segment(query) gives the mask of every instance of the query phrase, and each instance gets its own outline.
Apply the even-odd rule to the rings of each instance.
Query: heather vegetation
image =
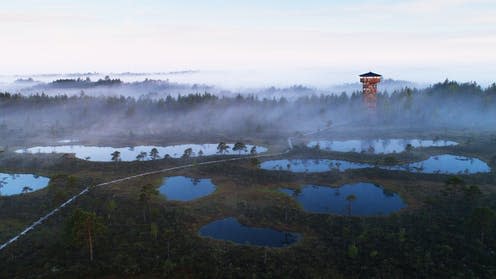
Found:
[[[0,252],[0,278],[54,277],[59,278],[90,277],[199,278],[496,278],[496,128],[496,84],[484,89],[476,84],[446,81],[423,89],[405,89],[379,94],[376,112],[364,108],[361,94],[305,94],[296,98],[261,98],[254,94],[228,96],[206,93],[197,93],[160,98],[120,96],[60,95],[0,93],[0,173],[31,173],[50,178],[48,187],[11,196],[0,196],[0,243],[5,242],[47,213],[88,187],[88,191]],[[193,153],[193,148],[184,148],[177,157],[167,156],[155,148],[138,153],[135,160],[123,161],[120,151],[107,152],[108,162],[98,162],[58,153],[26,153],[14,151],[38,145],[58,145],[61,139],[75,139],[82,145],[121,147],[144,145],[162,146],[185,143],[214,144],[217,152],[208,156]],[[289,233],[300,237],[289,245],[267,247],[237,243],[202,236],[199,232],[207,224],[226,219],[237,221],[239,226]],[[307,144],[314,140],[357,139],[361,138],[447,140],[457,144],[422,147],[409,144],[399,152],[384,153],[325,150]],[[484,171],[449,173],[413,171],[395,166],[432,159],[434,163],[444,158],[442,154],[453,154],[449,158],[465,162],[480,160],[488,169]],[[361,184],[374,185],[381,198],[396,197],[402,204],[385,214],[370,213],[359,205],[369,195],[348,190],[339,193],[339,186]],[[340,200],[342,206],[333,212],[322,204],[320,213],[307,210],[298,203],[308,185],[317,185],[332,196],[321,200]],[[291,166],[263,169],[270,160],[288,160],[316,162],[350,162],[368,167],[345,169],[343,165],[327,165],[324,172],[305,171],[290,172]],[[167,178],[186,178],[190,190],[202,186],[205,179],[215,187],[193,199],[177,199],[175,195],[180,185],[167,189]],[[53,86],[69,87],[80,86],[83,91],[91,87],[126,87],[118,81],[103,78],[104,86],[87,80],[55,81]],[[96,187],[101,183],[143,173],[150,174]],[[255,145],[267,147],[267,151],[259,158]],[[245,159],[207,164],[203,163],[240,157]],[[138,90],[134,96],[147,94]]]

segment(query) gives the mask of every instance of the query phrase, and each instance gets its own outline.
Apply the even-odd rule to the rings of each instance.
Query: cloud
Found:
[[[476,62],[483,72],[494,66],[496,19],[492,14],[495,6],[488,1],[446,0],[434,0],[390,1],[311,1],[307,3],[255,2],[248,4],[231,3],[227,5],[165,4],[153,1],[145,5],[131,1],[124,3],[117,10],[115,1],[103,3],[92,1],[56,6],[63,1],[54,1],[42,9],[6,9],[0,12],[0,34],[2,41],[0,73],[22,71],[159,71],[172,68],[216,69],[269,68],[298,69],[316,67],[330,67],[349,71],[371,66],[407,67],[439,67],[448,69],[457,63]],[[35,1],[34,7],[42,6],[42,1]]]
[[[21,13],[11,12],[0,12],[0,23],[5,24],[30,23],[38,24],[55,23],[66,23],[72,21],[83,21],[96,20],[98,17],[88,15],[80,14],[55,13],[45,13],[25,12]]]

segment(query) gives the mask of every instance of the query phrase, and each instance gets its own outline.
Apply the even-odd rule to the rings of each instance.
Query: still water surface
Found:
[[[386,215],[397,211],[405,207],[406,205],[398,194],[387,190],[378,185],[367,183],[354,183],[352,184],[347,184],[337,188],[315,185],[306,185],[297,190],[282,188],[280,191],[294,198],[303,208],[306,211],[314,213],[320,213],[344,215],[367,216]],[[352,201],[347,200],[352,195],[356,198]]]
[[[218,220],[210,223],[200,228],[199,233],[201,236],[214,238],[215,239],[231,241],[239,244],[274,247],[282,247],[287,246],[299,240],[300,238],[300,234],[296,233],[280,231],[268,228],[262,228],[246,226],[240,223],[233,217]]]

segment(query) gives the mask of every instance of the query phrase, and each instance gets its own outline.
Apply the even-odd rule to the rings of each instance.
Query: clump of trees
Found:
[[[138,161],[142,161],[145,160],[145,159],[147,155],[147,153],[145,152],[141,152],[136,156],[136,160]]]
[[[96,213],[87,211],[77,208],[69,219],[67,223],[67,232],[73,244],[77,246],[81,246],[86,245],[88,249],[89,260],[93,262],[94,256],[94,250],[95,240],[103,234],[105,233],[106,228],[103,222],[102,218],[97,216]]]
[[[242,142],[236,142],[233,147],[232,150],[234,151],[238,151],[238,154],[241,154],[242,151],[246,151],[246,145]]]
[[[220,142],[217,147],[218,153],[222,154],[226,152],[227,152],[230,147],[224,142]]]
[[[150,201],[154,198],[152,197],[158,196],[159,192],[152,184],[147,184],[143,186],[142,185],[139,196],[139,201],[142,206],[143,220],[145,224],[147,220],[147,215],[151,214],[150,213]]]
[[[182,157],[183,159],[187,159],[189,158],[193,155],[193,151],[192,148],[189,148],[185,149],[183,154]]]
[[[158,152],[157,148],[152,148],[150,152],[150,153],[149,157],[150,156],[152,160],[155,160],[161,157],[159,155],[159,150]]]
[[[120,162],[121,160],[121,154],[120,152],[116,150],[116,152],[115,150],[112,154],[111,152],[111,161],[116,162]]]
[[[121,85],[124,83],[119,79],[111,79],[108,75],[103,79],[98,79],[97,81],[93,81],[88,77],[84,79],[80,78],[74,79],[59,79],[52,82],[47,85],[40,85],[34,86],[40,88],[77,88],[81,89],[102,86],[112,86]]]
[[[479,233],[479,239],[482,245],[484,245],[485,235],[493,230],[496,218],[496,213],[493,209],[486,207],[477,208],[473,210],[472,214],[467,221],[468,226],[474,231]]]

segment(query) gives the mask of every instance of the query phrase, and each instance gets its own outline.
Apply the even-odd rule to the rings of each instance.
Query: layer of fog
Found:
[[[376,112],[372,112],[364,105],[361,93],[333,95],[307,93],[292,100],[287,98],[263,99],[254,94],[247,96],[221,97],[211,94],[197,94],[178,97],[169,96],[165,98],[91,97],[86,95],[49,97],[45,95],[35,95],[31,96],[0,94],[0,145],[6,146],[27,147],[37,145],[51,145],[63,139],[79,139],[81,144],[96,145],[124,146],[130,144],[151,144],[160,145],[186,143],[200,143],[243,140],[247,143],[264,144],[263,140],[279,139],[284,142],[285,137],[300,132],[312,131],[329,125],[334,126],[345,124],[351,128],[362,127],[374,132],[386,127],[429,132],[440,134],[447,129],[476,129],[493,130],[496,125],[496,85],[484,90],[475,83],[460,83],[446,81],[423,90],[405,89],[391,94],[379,93]],[[130,86],[141,86],[141,83],[130,83]],[[111,84],[112,80],[102,81]],[[83,85],[94,84],[82,82]]]
[[[261,82],[261,73],[252,73],[248,71],[244,73],[233,73],[209,71],[205,72],[189,71],[181,71],[158,73],[82,73],[60,74],[25,75],[0,76],[0,91],[19,93],[26,95],[40,94],[42,93],[51,96],[62,95],[77,95],[84,94],[88,96],[122,96],[138,98],[152,98],[156,99],[194,93],[202,93],[206,92],[220,96],[232,97],[239,94],[246,95],[254,95],[260,98],[281,98],[294,99],[303,96],[337,94],[344,92],[349,95],[361,90],[361,85],[358,81],[358,77],[354,76],[354,82],[332,84],[330,81],[322,82],[325,77],[321,76],[310,79],[304,75],[283,80]],[[408,87],[423,88],[428,85],[399,80],[385,78],[379,87],[382,91],[391,92]],[[81,86],[85,84],[61,85],[53,82],[59,80],[90,80],[94,82],[107,79],[118,79],[121,83],[110,86],[95,84],[91,86]]]

